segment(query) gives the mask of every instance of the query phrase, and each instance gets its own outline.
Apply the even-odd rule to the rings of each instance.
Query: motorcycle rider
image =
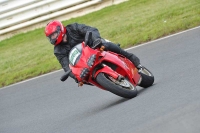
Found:
[[[63,25],[60,21],[56,20],[53,20],[48,23],[45,28],[45,34],[48,39],[53,46],[54,44],[54,53],[65,72],[70,69],[69,66],[69,62],[68,55],[71,49],[76,45],[83,42],[85,38],[86,33],[89,31],[93,32],[92,33],[92,37],[93,45],[95,45],[95,43],[100,41],[101,45],[105,46],[105,50],[106,50],[120,54],[124,56],[130,60],[138,69],[142,68],[139,58],[134,55],[134,54],[126,52],[126,51],[122,49],[117,45],[111,42],[107,42],[102,38],[101,37],[99,32],[97,28],[89,26],[84,24],[80,24],[76,23],[70,24],[65,27]],[[70,76],[71,77],[77,82],[77,80],[71,71]]]

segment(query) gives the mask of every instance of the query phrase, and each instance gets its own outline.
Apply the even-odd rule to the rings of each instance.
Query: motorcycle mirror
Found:
[[[71,69],[66,72],[64,74],[60,79],[62,81],[64,81],[68,78],[71,71]]]
[[[92,32],[91,31],[87,31],[85,37],[85,45],[93,46],[92,45],[93,42],[92,41]]]

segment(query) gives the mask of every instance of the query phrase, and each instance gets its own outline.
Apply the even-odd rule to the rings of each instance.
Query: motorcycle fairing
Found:
[[[131,63],[133,62],[131,62],[127,59],[121,55],[108,51],[103,51],[101,54],[103,57],[100,62],[109,62],[117,66],[115,71],[126,78],[128,78],[133,84],[137,85],[138,82],[140,78],[140,74],[139,76],[137,68]],[[97,73],[96,71],[95,77],[97,76],[100,71],[101,73],[100,69]],[[113,78],[117,79],[114,77],[113,77]],[[106,73],[105,71],[104,73]],[[109,75],[109,72],[108,73]]]
[[[99,50],[95,50],[85,45],[84,41],[81,45],[80,43],[79,46],[75,46],[75,47],[79,47],[82,46],[81,49],[81,51],[80,58],[77,58],[78,61],[72,61],[77,63],[73,64],[75,65],[70,64],[70,67],[75,76],[77,77],[78,81],[82,81],[84,80],[83,75],[84,75],[83,72],[85,72],[85,69],[89,69],[92,73],[96,67],[100,64],[104,64],[104,62],[109,62],[112,64],[116,65],[116,69],[114,70],[113,70],[108,66],[104,65],[106,66],[102,67],[96,71],[94,75],[87,75],[87,73],[85,73],[85,75],[90,76],[88,78],[87,76],[87,81],[97,85],[98,87],[97,83],[93,81],[100,72],[105,73],[106,73],[116,79],[119,75],[119,74],[127,78],[136,86],[140,78],[140,76],[137,69],[129,60],[122,56],[118,54],[108,51],[104,51],[100,52]],[[88,66],[88,61],[92,55],[96,55],[96,57],[94,61],[94,65],[92,66]],[[79,76],[82,74],[82,77]],[[102,87],[99,86],[101,89]]]

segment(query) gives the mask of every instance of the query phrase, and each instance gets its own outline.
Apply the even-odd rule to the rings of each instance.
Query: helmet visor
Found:
[[[58,38],[60,34],[60,32],[59,27],[57,30],[47,37],[51,44],[55,45]]]

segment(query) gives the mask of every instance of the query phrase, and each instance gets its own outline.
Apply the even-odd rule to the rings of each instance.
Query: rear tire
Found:
[[[103,73],[99,73],[96,78],[96,81],[107,90],[117,95],[125,98],[129,98],[129,99],[134,97],[137,96],[137,90],[135,86],[130,83],[127,79],[121,79],[121,81],[120,82],[116,80],[108,75]]]
[[[154,83],[154,76],[153,75],[147,68],[143,67],[141,70],[142,71],[139,71],[140,74],[142,78],[141,84],[140,82],[139,86],[146,88],[150,86]]]

